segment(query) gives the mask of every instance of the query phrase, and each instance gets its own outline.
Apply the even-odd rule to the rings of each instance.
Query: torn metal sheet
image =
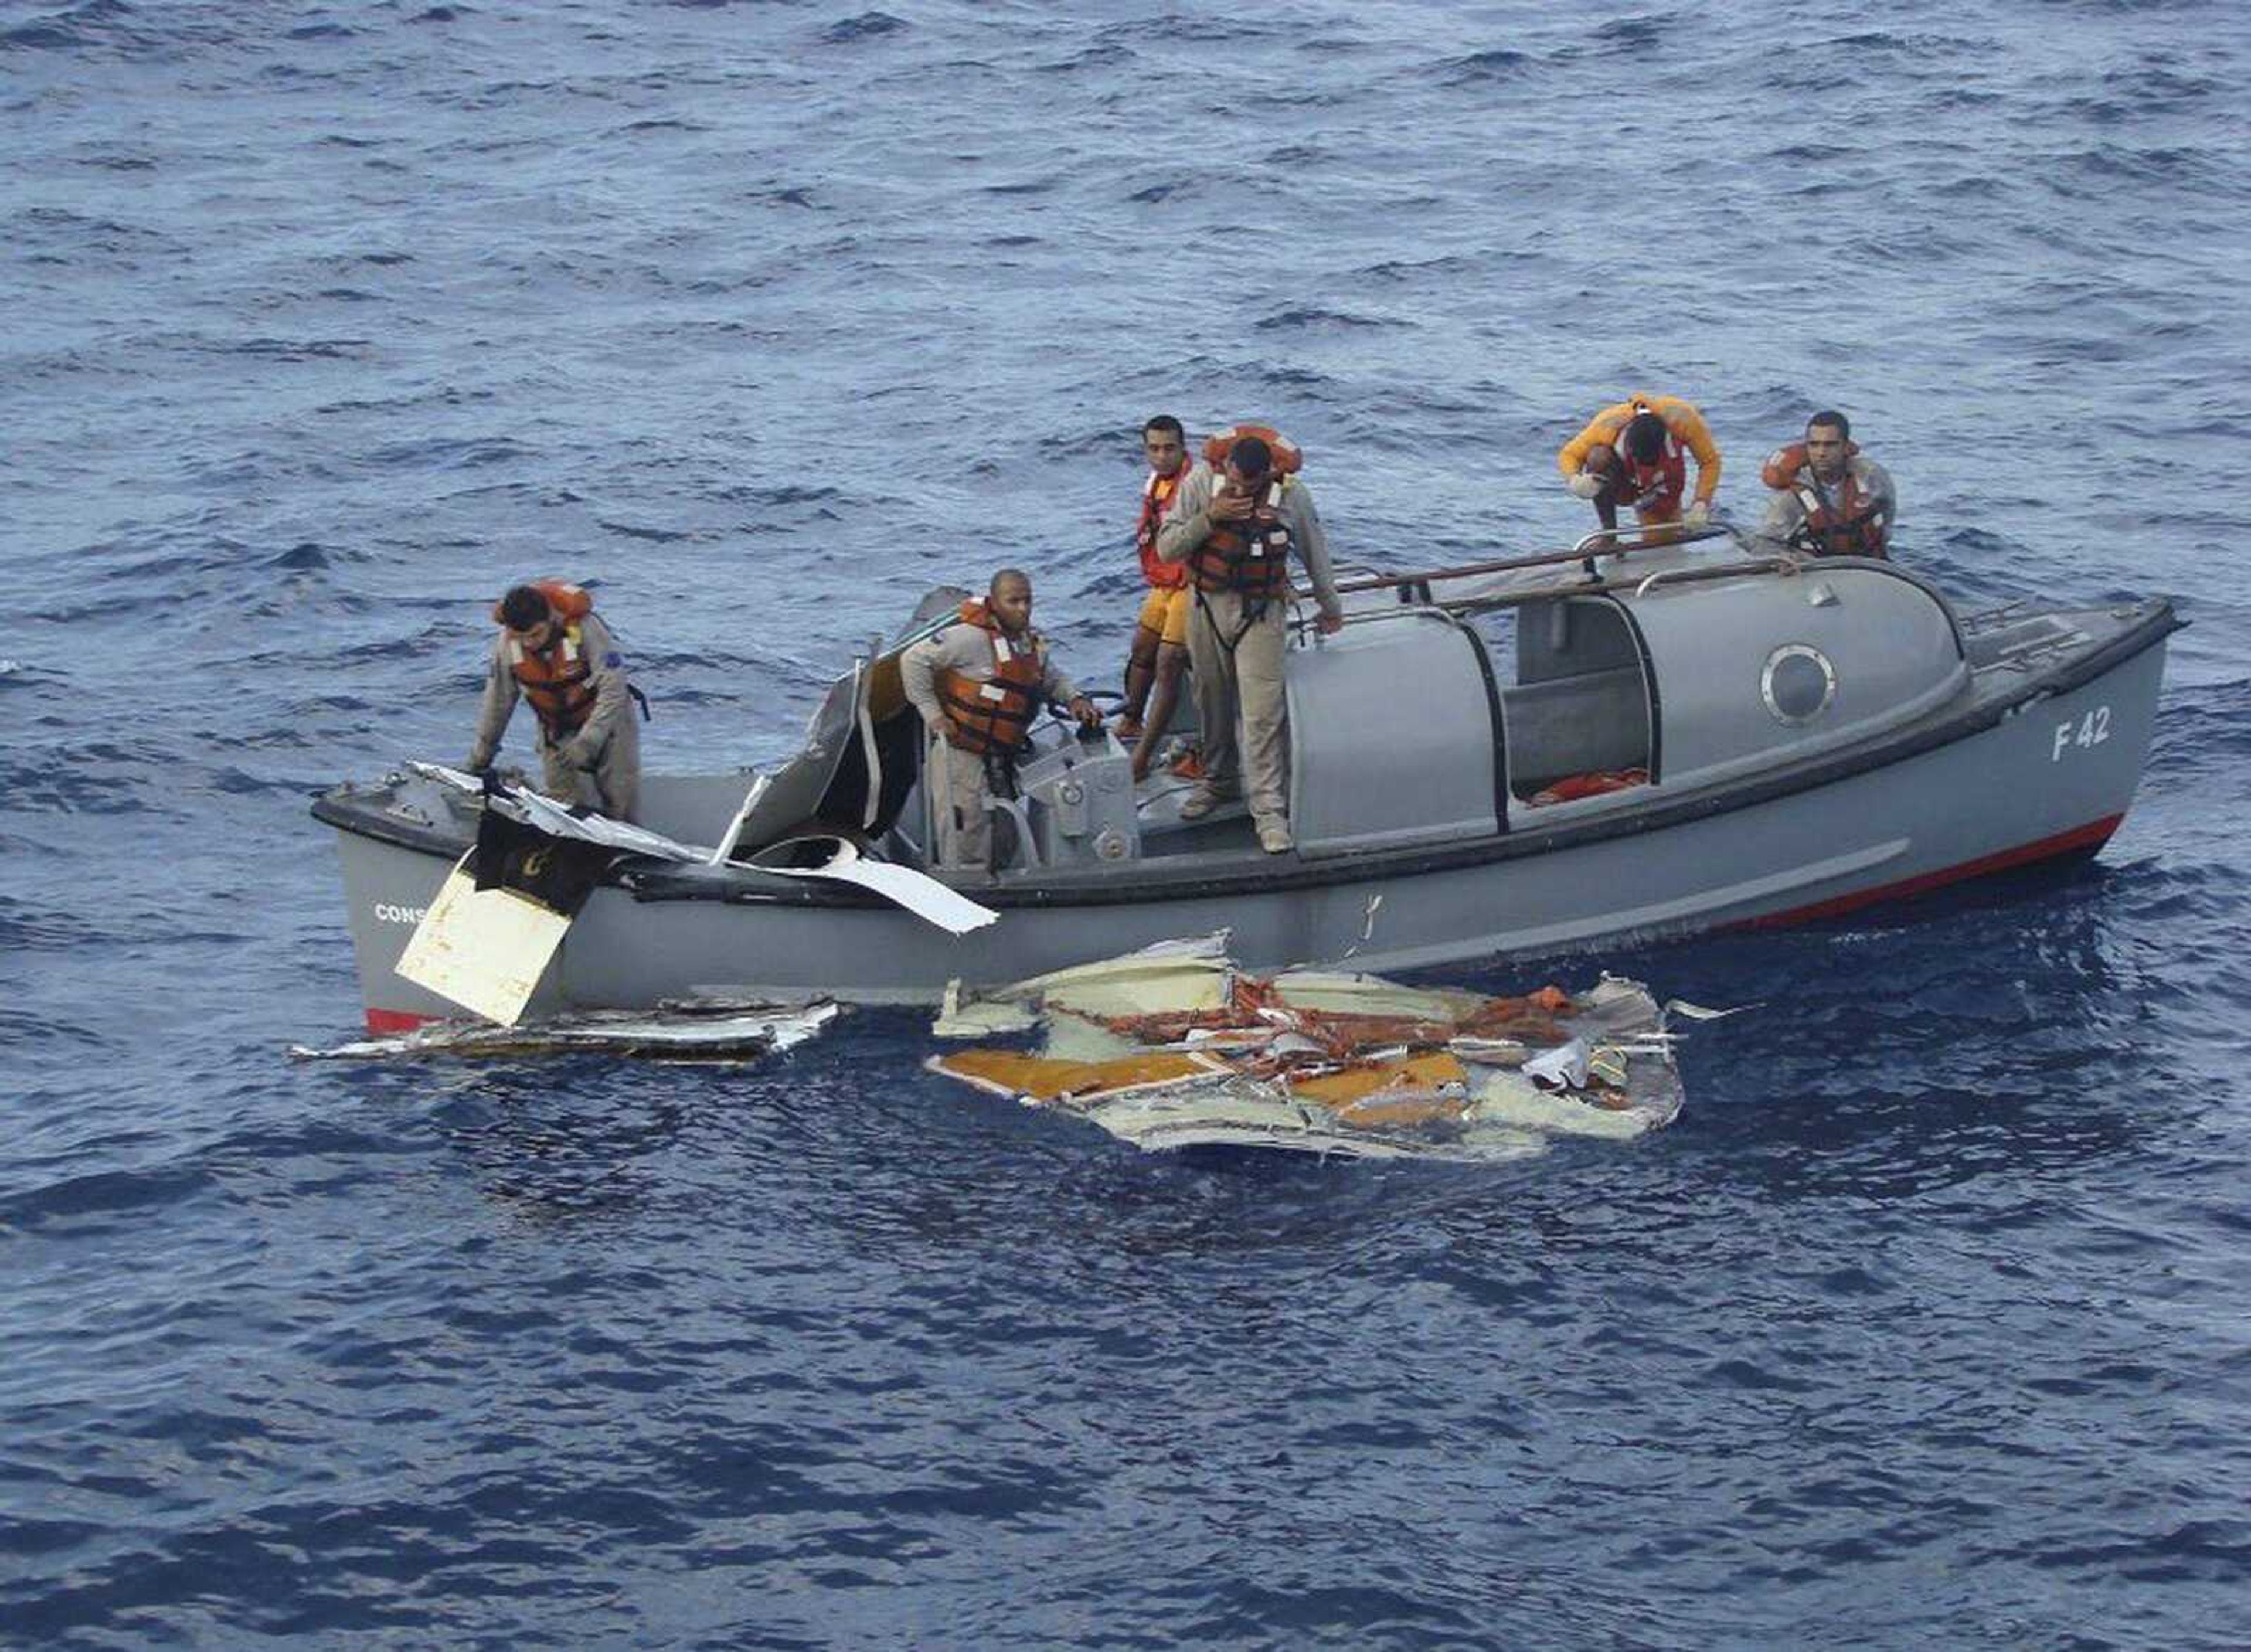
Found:
[[[779,876],[844,883],[864,888],[952,934],[962,934],[995,922],[1001,914],[964,896],[943,882],[909,867],[866,859],[853,843],[838,838],[829,860],[816,867],[794,867],[756,862],[759,871]]]
[[[1222,931],[1203,936],[1160,942],[1130,954],[1042,975],[980,995],[988,1001],[1042,1003],[1048,1009],[1064,1009],[1095,1017],[1216,1009],[1225,1003],[1234,967],[1226,952],[1229,934]]]
[[[578,841],[668,861],[688,862],[708,858],[710,849],[684,844],[644,828],[597,814],[582,815],[527,786],[502,781],[497,783],[497,795],[529,823],[553,836]],[[481,776],[440,765],[412,761],[405,766],[407,770],[476,797],[487,795]]]
[[[814,1037],[841,1012],[835,1003],[821,1003],[701,1013],[653,1014],[644,1011],[601,1011],[507,1028],[451,1022],[428,1024],[392,1037],[358,1040],[329,1050],[293,1045],[287,1053],[297,1059],[348,1059],[433,1055],[482,1058],[595,1053],[671,1060],[722,1062],[751,1060],[792,1048]]]
[[[933,1037],[948,1039],[985,1038],[1032,1030],[1040,1024],[1039,1017],[1022,1004],[971,998],[964,1002],[961,980],[954,978],[946,984],[939,1014],[931,1029]]]
[[[953,934],[961,934],[996,921],[999,914],[915,869],[867,858],[855,843],[838,838],[828,859],[818,867],[797,867],[757,863],[760,871],[775,875],[848,883],[865,889]],[[717,864],[740,832],[745,817],[767,787],[767,776],[756,776],[721,849],[686,844],[638,826],[598,815],[582,815],[525,786],[500,782],[496,792],[504,807],[516,811],[527,823],[549,835],[670,862]],[[481,777],[438,765],[410,762],[408,770],[474,795],[487,796]]]
[[[419,922],[395,968],[401,976],[488,1020],[508,1026],[516,1023],[572,921],[571,918],[510,889],[478,890],[466,856],[448,877]]]

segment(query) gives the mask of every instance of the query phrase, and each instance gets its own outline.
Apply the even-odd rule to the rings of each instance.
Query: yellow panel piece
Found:
[[[1048,1103],[1066,1100],[1081,1101],[1229,1071],[1220,1062],[1194,1052],[1153,1052],[1091,1062],[1058,1060],[1005,1050],[973,1049],[936,1057],[925,1064],[930,1069],[1003,1094]]]
[[[1354,1122],[1370,1122],[1367,1103],[1389,1091],[1429,1093],[1445,1086],[1466,1086],[1467,1070],[1457,1058],[1444,1052],[1434,1052],[1406,1058],[1347,1067],[1342,1071],[1292,1081],[1292,1093],[1300,1100],[1315,1103],[1343,1116],[1352,1113]],[[1458,1106],[1447,1117],[1459,1114]]]

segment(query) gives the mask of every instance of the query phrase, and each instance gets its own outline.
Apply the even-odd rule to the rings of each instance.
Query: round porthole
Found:
[[[1818,649],[1806,644],[1789,644],[1775,649],[1765,663],[1761,680],[1761,694],[1772,716],[1786,725],[1802,725],[1810,722],[1826,710],[1835,697],[1837,680],[1833,665]]]

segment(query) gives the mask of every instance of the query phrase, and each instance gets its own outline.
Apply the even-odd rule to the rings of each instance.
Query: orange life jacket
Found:
[[[551,614],[559,628],[544,651],[530,651],[511,633],[507,641],[510,671],[551,741],[573,732],[585,724],[597,698],[591,684],[592,668],[585,657],[580,622],[592,612],[592,596],[577,585],[559,580],[532,581],[532,587],[546,599]],[[495,621],[505,625],[499,603],[492,610]]]
[[[1213,523],[1207,538],[1189,556],[1188,567],[1197,590],[1209,593],[1236,591],[1248,599],[1278,599],[1290,592],[1289,556],[1294,541],[1288,520],[1278,510],[1285,483],[1276,476],[1269,482],[1250,520],[1243,523]]]
[[[1154,589],[1179,589],[1187,584],[1189,575],[1185,565],[1166,562],[1157,554],[1157,533],[1167,508],[1190,470],[1184,462],[1172,476],[1161,476],[1152,470],[1145,487],[1137,533],[1137,549],[1146,583]]]
[[[1832,489],[1818,484],[1811,473],[1803,441],[1784,446],[1768,457],[1761,478],[1772,489],[1794,494],[1804,512],[1804,521],[1791,537],[1818,556],[1846,555],[1880,559],[1886,558],[1888,526],[1879,501],[1863,493],[1849,461],[1860,452],[1857,443],[1847,441],[1847,464],[1844,475]]]
[[[1266,443],[1271,455],[1273,471],[1282,475],[1296,474],[1302,469],[1303,455],[1298,446],[1270,427],[1244,423],[1209,436],[1202,449],[1202,457],[1216,473],[1222,470],[1236,441],[1254,436]]]
[[[1029,743],[1030,724],[1041,707],[1044,672],[1038,635],[1029,630],[1019,637],[1009,638],[982,600],[972,600],[961,604],[959,620],[987,632],[995,662],[990,677],[979,679],[948,668],[938,671],[936,688],[947,715],[945,739],[956,748],[974,753],[1014,752]]]
[[[1630,456],[1624,444],[1624,427],[1621,424],[1610,444],[1617,461],[1615,496],[1645,512],[1659,516],[1677,516],[1687,483],[1686,448],[1677,434],[1667,425],[1664,446],[1657,461],[1645,464]],[[1635,401],[1628,418],[1658,411],[1646,403]]]

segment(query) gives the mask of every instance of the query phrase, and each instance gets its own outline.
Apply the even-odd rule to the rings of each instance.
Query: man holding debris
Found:
[[[932,737],[924,777],[933,824],[932,862],[944,868],[978,869],[989,865],[991,846],[987,798],[1015,796],[1015,767],[1037,712],[1049,703],[1063,702],[1084,728],[1098,728],[1101,719],[1091,702],[1049,659],[1046,643],[1031,627],[1032,586],[1025,572],[1009,567],[993,575],[986,599],[963,602],[958,621],[912,645],[899,657],[903,687]]]
[[[544,791],[567,803],[631,823],[635,817],[640,781],[638,733],[631,688],[613,638],[592,611],[592,597],[576,584],[544,580],[511,588],[491,612],[502,631],[495,643],[468,767],[480,772],[493,764],[519,696],[530,703],[538,722],[537,746],[542,766]]]

